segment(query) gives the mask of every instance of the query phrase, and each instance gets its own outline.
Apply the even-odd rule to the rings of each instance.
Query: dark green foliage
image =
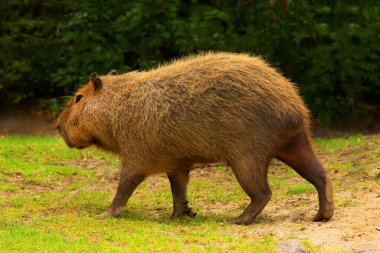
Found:
[[[147,69],[169,59],[200,51],[217,50],[255,53],[263,56],[299,85],[303,96],[315,115],[325,122],[359,118],[379,111],[380,83],[380,2],[376,0],[359,1],[337,0],[323,1],[289,0],[233,1],[225,0],[203,1],[191,0],[183,1],[151,0],[129,1],[114,0],[106,1],[73,1],[51,0],[36,1],[18,0],[4,0],[0,6],[2,15],[0,27],[0,101],[15,104],[39,98],[46,102],[53,98],[52,103],[57,106],[56,98],[73,92],[76,87],[87,82],[90,74],[95,71],[104,74],[114,68],[120,73],[133,69]]]

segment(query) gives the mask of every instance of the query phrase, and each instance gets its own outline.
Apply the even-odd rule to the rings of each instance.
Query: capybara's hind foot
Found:
[[[110,208],[108,209],[97,216],[97,218],[102,219],[104,219],[110,217],[119,217],[121,213],[122,209],[123,208],[119,208],[113,209],[115,208]]]
[[[319,209],[318,213],[314,216],[313,221],[316,222],[322,222],[329,221],[333,215],[334,211],[334,207],[332,203],[328,203],[325,208],[321,209]]]

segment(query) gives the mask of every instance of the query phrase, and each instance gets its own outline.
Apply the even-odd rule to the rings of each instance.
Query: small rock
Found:
[[[380,231],[380,226],[376,227],[376,230],[379,231]]]
[[[298,240],[292,239],[294,240],[289,240],[281,242],[278,244],[276,252],[279,253],[305,253],[306,251],[302,243]]]

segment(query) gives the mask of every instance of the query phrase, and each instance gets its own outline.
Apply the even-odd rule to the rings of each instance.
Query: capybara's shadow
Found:
[[[198,226],[202,224],[212,223],[223,224],[229,224],[233,225],[233,219],[237,217],[229,213],[223,214],[209,214],[197,213],[196,217],[192,218],[187,216],[180,218],[173,218],[170,216],[170,212],[161,209],[161,213],[153,215],[149,215],[149,213],[144,212],[134,209],[127,209],[122,212],[120,216],[116,218],[106,218],[109,219],[113,219],[129,221],[136,222],[150,222],[157,223],[174,224],[190,226]],[[269,217],[263,215],[259,215],[252,224],[269,223],[276,222],[275,220]],[[101,213],[101,209],[97,209],[97,210],[91,211],[90,216],[96,216]]]

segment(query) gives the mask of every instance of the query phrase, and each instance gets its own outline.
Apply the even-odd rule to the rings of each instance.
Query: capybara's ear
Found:
[[[93,85],[95,91],[99,90],[101,89],[103,85],[102,84],[102,80],[101,80],[96,72],[95,72],[90,75],[90,81]]]
[[[114,69],[110,71],[107,75],[108,76],[114,76],[118,75],[117,71]]]

